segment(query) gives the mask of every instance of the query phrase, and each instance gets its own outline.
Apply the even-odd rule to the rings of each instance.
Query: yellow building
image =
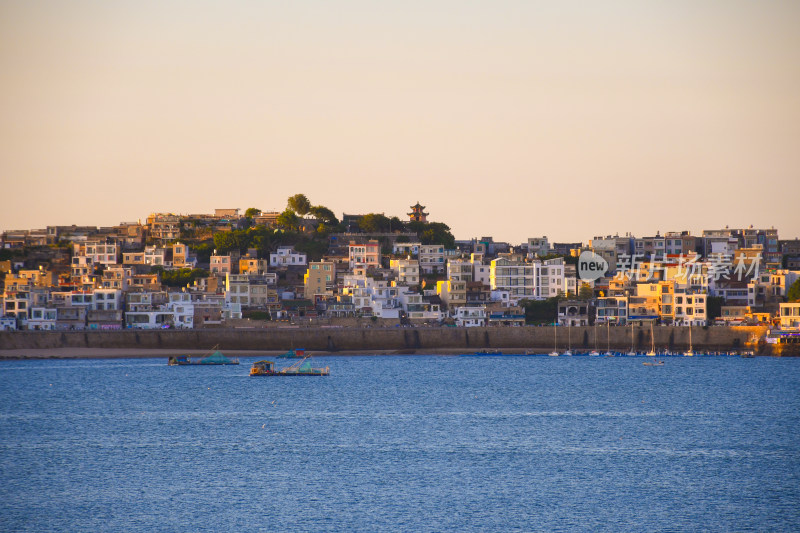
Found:
[[[239,258],[239,274],[255,274],[262,275],[268,273],[268,260],[264,259],[260,259],[247,255]]]
[[[317,296],[333,295],[333,288],[335,284],[336,272],[336,266],[334,262],[326,261],[320,261],[318,262],[311,262],[304,277],[305,297],[311,299]]]

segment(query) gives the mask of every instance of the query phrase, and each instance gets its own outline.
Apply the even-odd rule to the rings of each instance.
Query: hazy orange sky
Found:
[[[288,196],[300,192],[338,214],[376,212],[402,217],[417,200],[427,206],[433,220],[447,222],[458,239],[489,235],[516,243],[541,234],[560,241],[588,240],[594,235],[630,231],[642,237],[659,231],[750,226],[779,228],[781,238],[800,237],[800,2],[691,1],[625,2],[520,1],[290,2],[252,1],[3,1],[0,6],[0,174],[2,181],[1,230],[72,224],[107,225],[144,218],[151,212],[210,213],[216,208],[283,210]]]

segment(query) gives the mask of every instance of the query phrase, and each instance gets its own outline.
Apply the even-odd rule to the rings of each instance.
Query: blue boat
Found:
[[[284,353],[277,356],[277,357],[282,359],[286,358],[295,359],[302,359],[306,357],[304,349],[300,348],[296,349],[293,348],[288,351]]]

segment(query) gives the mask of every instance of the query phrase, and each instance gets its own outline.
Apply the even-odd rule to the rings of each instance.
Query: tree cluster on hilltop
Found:
[[[327,251],[329,234],[343,232],[347,230],[330,209],[321,205],[312,205],[309,199],[303,194],[296,194],[288,198],[286,209],[278,215],[275,226],[271,228],[253,223],[255,218],[261,211],[252,207],[245,210],[246,228],[216,233],[213,237],[213,247],[208,243],[195,246],[194,249],[200,260],[207,259],[216,248],[217,253],[224,254],[234,250],[244,251],[251,247],[267,254],[280,246],[294,246],[296,250],[307,254],[310,260],[319,260]],[[453,248],[456,240],[445,223],[405,222],[396,217],[388,217],[383,214],[370,213],[359,217],[358,228],[362,233],[416,233],[421,244],[439,244],[447,248]]]

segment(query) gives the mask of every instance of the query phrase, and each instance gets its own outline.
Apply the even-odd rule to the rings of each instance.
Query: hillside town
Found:
[[[255,208],[216,209],[213,214],[152,213],[143,221],[122,223],[114,227],[60,226],[3,232],[0,236],[0,274],[3,284],[1,330],[95,330],[245,327],[403,327],[426,326],[460,327],[544,325],[767,325],[785,341],[800,331],[800,240],[781,240],[775,228],[731,228],[704,230],[701,236],[678,230],[642,237],[631,234],[596,236],[585,242],[552,242],[545,236],[530,237],[523,243],[501,242],[488,236],[456,241],[445,224],[429,221],[425,206],[415,203],[402,219],[381,214],[343,215],[340,220],[324,206],[312,206],[303,194],[292,196],[284,212],[263,212]]]

